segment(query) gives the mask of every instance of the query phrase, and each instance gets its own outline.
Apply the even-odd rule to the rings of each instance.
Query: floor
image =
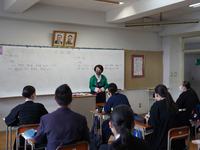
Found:
[[[0,150],[6,150],[6,135],[7,134],[4,133],[0,134]],[[197,150],[198,146],[194,144],[193,145],[191,141],[190,144],[190,150]],[[15,136],[15,132],[13,132],[12,135],[12,144],[14,142]],[[114,138],[112,136],[109,140],[109,141],[113,141]],[[195,139],[193,138],[195,137],[191,138],[191,140]]]

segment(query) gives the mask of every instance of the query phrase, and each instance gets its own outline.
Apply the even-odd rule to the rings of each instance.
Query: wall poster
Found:
[[[140,78],[144,77],[144,65],[145,55],[132,54],[131,57],[132,57],[131,60],[132,64],[131,65],[132,68],[130,69],[132,70],[131,73],[132,78]]]

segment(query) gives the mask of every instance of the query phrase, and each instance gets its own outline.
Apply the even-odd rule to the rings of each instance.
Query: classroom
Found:
[[[163,52],[161,68],[156,68],[152,65],[152,70],[157,70],[152,74],[161,73],[161,82],[168,87],[174,100],[177,99],[181,92],[179,89],[180,84],[184,79],[184,56],[183,47],[192,46],[191,42],[186,46],[183,39],[199,36],[200,32],[200,24],[196,23],[161,25],[130,27],[125,27],[125,23],[143,22],[143,18],[149,18],[153,22],[159,22],[162,11],[163,20],[167,21],[200,19],[200,8],[187,8],[189,5],[198,2],[195,0],[178,0],[174,1],[162,0],[152,0],[148,2],[144,0],[124,0],[125,6],[115,6],[115,4],[110,4],[86,0],[71,0],[64,2],[60,0],[31,0],[27,1],[13,0],[2,0],[0,3],[0,45],[28,46],[48,47],[52,46],[53,30],[77,32],[76,43],[75,48],[96,50],[100,49],[132,51],[141,53],[146,52]],[[147,89],[157,86],[155,85],[122,90],[121,92],[127,96],[134,111],[139,114],[143,114],[148,113],[148,98]],[[24,102],[23,97],[2,97],[0,94],[0,117],[3,118],[9,113],[11,109],[20,103]],[[36,101],[43,103],[49,112],[54,111],[57,107],[52,95],[38,95]],[[6,127],[5,123],[1,118],[0,123],[0,132],[5,132]],[[0,76],[4,80],[7,76]],[[89,82],[90,75],[86,80]],[[88,93],[90,91],[88,86]]]

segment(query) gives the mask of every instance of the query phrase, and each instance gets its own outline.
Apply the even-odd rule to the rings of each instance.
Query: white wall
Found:
[[[120,48],[134,50],[162,50],[161,42],[162,38],[158,37],[157,33],[140,31],[129,30],[119,29],[103,28],[91,27],[63,24],[49,23],[33,22],[18,20],[12,20],[0,18],[0,44],[6,44],[29,45],[51,46],[53,34],[53,30],[73,31],[77,32],[77,36],[76,47],[104,48]]]
[[[164,64],[163,70],[164,68],[164,75],[163,82],[168,88],[169,86],[169,90],[175,102],[180,94],[179,86],[183,79],[182,78],[182,37],[168,36],[163,38],[163,43],[164,57],[163,62],[164,60],[163,66]],[[175,78],[174,73],[178,74],[177,75]],[[172,77],[171,74],[171,73],[173,73]]]

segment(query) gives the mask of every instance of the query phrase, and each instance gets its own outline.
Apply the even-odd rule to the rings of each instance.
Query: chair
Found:
[[[190,142],[190,128],[187,126],[181,126],[183,127],[171,128],[168,132],[168,139],[167,150],[171,150],[171,146],[172,140],[184,139],[187,138],[187,146],[188,147],[184,148],[189,150]]]
[[[23,125],[19,126],[16,130],[16,148],[17,150],[20,146],[19,144],[20,142],[20,137],[22,134],[23,133],[27,130],[32,129],[37,130],[37,129],[39,126],[39,124],[30,124],[26,125]],[[26,149],[26,139],[25,141],[25,144],[24,145]],[[31,146],[32,148],[32,145]]]
[[[75,144],[66,145],[58,146],[56,150],[89,150],[90,148],[89,147],[89,143],[86,141],[80,141],[82,142],[78,142]]]
[[[105,105],[105,103],[96,103],[96,109],[99,105],[100,106],[104,107]]]

